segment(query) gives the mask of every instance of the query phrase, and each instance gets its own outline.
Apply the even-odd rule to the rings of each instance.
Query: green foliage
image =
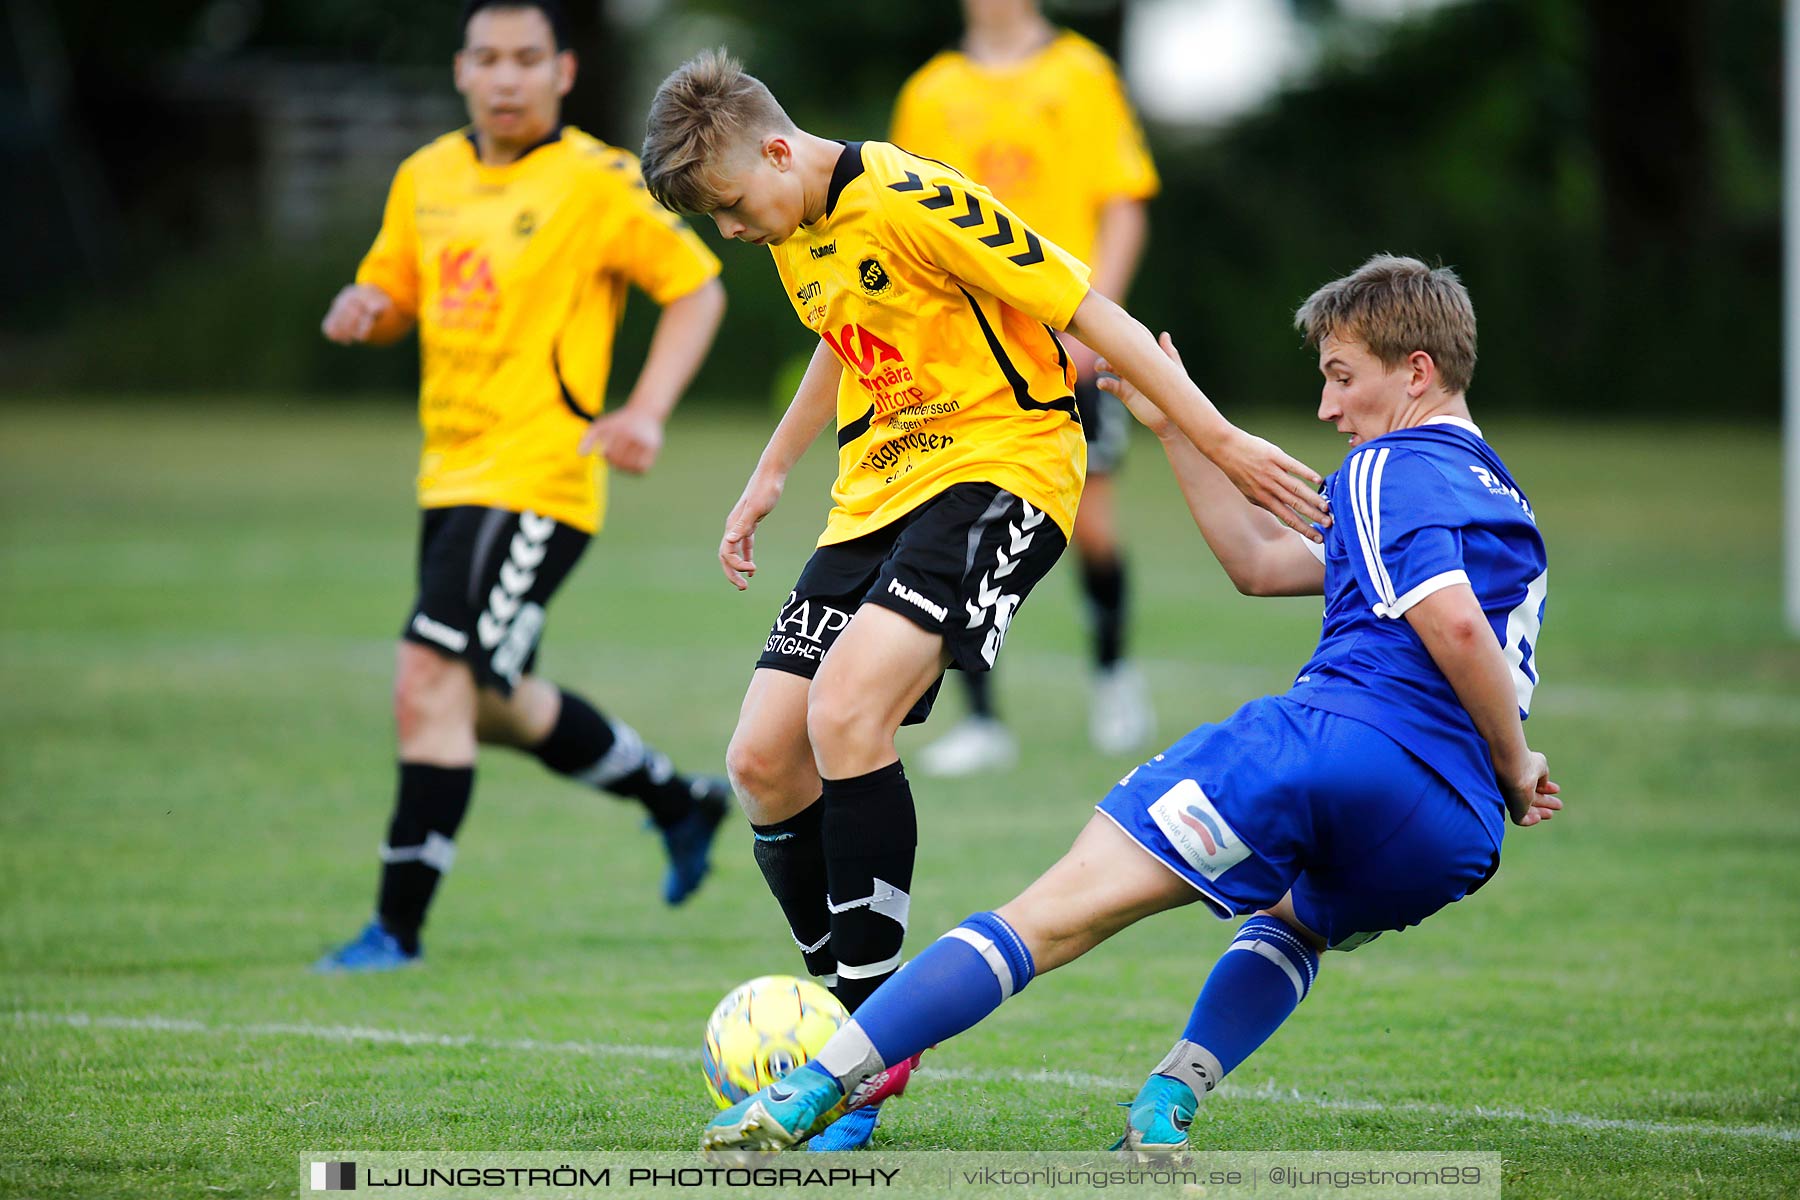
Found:
[[[1315,286],[1386,250],[1454,265],[1472,290],[1483,331],[1475,394],[1511,409],[1770,418],[1779,407],[1780,12],[1765,0],[1676,0],[1646,16],[1631,5],[1571,5],[1558,0],[1463,0],[1392,28],[1353,21],[1329,0],[1295,4],[1325,47],[1324,68],[1241,123],[1199,139],[1151,130],[1165,189],[1152,206],[1152,242],[1130,304],[1151,326],[1174,331],[1199,382],[1232,412],[1308,403],[1318,378],[1289,326],[1292,310]],[[44,388],[398,388],[411,376],[408,355],[341,352],[317,339],[317,317],[370,236],[378,202],[371,197],[367,221],[333,246],[261,250],[234,243],[175,263],[166,279],[74,306],[63,337],[12,378]],[[670,34],[607,28],[579,5],[591,64],[647,51],[670,56],[637,76],[645,84],[699,45],[726,41],[812,131],[843,138],[884,136],[900,81],[958,34],[955,5],[840,5],[827,20],[801,22],[779,0],[689,0],[668,10]],[[812,337],[794,321],[766,253],[716,241],[731,307],[699,392],[747,397],[766,394],[789,358],[809,351]],[[312,6],[268,5],[251,44],[301,46],[378,62],[442,62],[455,31],[441,11],[337,0]],[[201,8],[180,3],[123,17],[153,51],[186,45]],[[640,296],[627,316],[612,393],[627,391],[655,314]],[[1117,11],[1102,3],[1049,7],[1105,43]],[[622,117],[586,116],[599,135],[634,144]],[[78,45],[111,46],[113,24],[81,22]],[[582,90],[623,87],[613,76],[590,70]],[[1718,379],[1700,377],[1692,363],[1727,362]],[[1665,60],[1681,67],[1662,89],[1657,71]]]
[[[1772,416],[1779,406],[1778,204],[1771,171],[1778,158],[1761,74],[1725,71],[1723,63],[1753,60],[1768,73],[1780,38],[1773,7],[1737,4],[1735,24],[1719,21],[1704,117],[1723,132],[1713,157],[1686,164],[1702,177],[1712,214],[1692,232],[1672,229],[1609,254],[1602,178],[1597,177],[1593,106],[1632,100],[1594,94],[1588,77],[1593,48],[1571,5],[1520,2],[1453,4],[1431,20],[1405,25],[1370,51],[1346,42],[1315,80],[1207,144],[1160,154],[1166,189],[1154,208],[1153,249],[1133,295],[1133,309],[1176,335],[1202,384],[1231,406],[1308,396],[1318,379],[1289,324],[1294,307],[1315,287],[1378,252],[1406,253],[1455,266],[1474,296],[1483,335],[1474,391],[1490,403],[1561,412],[1644,411]],[[1731,346],[1732,379],[1721,387],[1682,368],[1714,347]]]
[[[413,428],[405,412],[288,403],[219,407],[140,402],[0,410],[0,866],[0,1196],[79,1197],[291,1194],[299,1154],[310,1149],[594,1150],[690,1147],[709,1111],[697,1063],[701,1023],[728,986],[799,962],[738,830],[722,839],[717,876],[681,911],[659,904],[660,855],[634,810],[551,777],[524,757],[491,752],[417,972],[375,979],[317,979],[304,966],[365,918],[392,785],[390,645],[411,593]],[[1223,1149],[1482,1149],[1503,1153],[1510,1197],[1787,1197],[1800,1164],[1800,895],[1794,887],[1800,652],[1777,625],[1778,449],[1761,434],[1621,422],[1525,424],[1476,407],[1539,511],[1555,570],[1532,743],[1547,752],[1570,808],[1548,827],[1510,833],[1503,870],[1481,893],[1415,929],[1327,961],[1307,1005],[1202,1108],[1196,1140]],[[756,651],[825,514],[829,449],[814,451],[757,539],[761,575],[743,597],[720,579],[712,549],[770,418],[714,414],[677,421],[657,471],[616,485],[612,520],[552,610],[543,667],[628,720],[687,767],[717,767]],[[936,1049],[877,1137],[885,1149],[1098,1148],[1118,1134],[1121,1101],[1169,1045],[1229,927],[1194,909],[1158,917],[1037,983],[979,1029]],[[1068,566],[1038,590],[1008,641],[999,690],[1025,741],[1021,768],[1003,779],[918,784],[922,841],[909,946],[1011,896],[1061,853],[1126,764],[1086,748],[1082,615]],[[1239,598],[1205,553],[1152,445],[1140,444],[1121,484],[1136,561],[1137,647],[1155,689],[1164,740],[1285,683],[1317,635],[1317,602]],[[1284,422],[1261,429],[1319,468],[1335,467],[1343,446],[1325,430]],[[378,1043],[352,1028],[470,1037],[460,1044]],[[956,708],[951,688],[941,716],[902,740],[908,754]],[[138,1023],[78,1025],[72,1013]]]

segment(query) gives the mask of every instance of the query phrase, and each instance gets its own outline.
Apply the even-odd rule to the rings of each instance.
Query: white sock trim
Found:
[[[1287,975],[1295,990],[1297,1003],[1304,999],[1306,992],[1306,985],[1299,971],[1282,951],[1268,942],[1257,940],[1240,940],[1233,943],[1228,947],[1228,951],[1243,950],[1251,951],[1275,964]]]
[[[450,870],[455,858],[455,843],[452,839],[432,830],[427,833],[425,841],[421,845],[398,847],[393,847],[384,843],[380,848],[380,860],[386,864],[419,862],[444,874]]]
[[[599,760],[588,768],[575,774],[577,778],[595,787],[605,788],[644,765],[646,754],[642,738],[635,730],[622,722],[607,719],[614,736],[614,743]]]
[[[959,940],[974,948],[988,965],[1000,987],[1002,1002],[1013,994],[1013,981],[1011,969],[1002,953],[992,940],[970,929],[959,926],[947,932],[943,937]]]
[[[910,909],[910,895],[890,883],[877,877],[872,880],[872,893],[867,897],[849,901],[840,905],[827,898],[827,909],[832,914],[839,914],[861,907],[868,907],[871,912],[888,918],[899,924],[903,930],[907,928]]]
[[[790,935],[796,946],[805,954],[811,954],[821,949],[830,941],[831,935],[828,930],[816,943],[809,945],[801,941],[790,929]]]
[[[873,964],[861,965],[848,965],[841,962],[838,965],[837,975],[839,979],[858,980],[871,978],[889,973],[897,968],[903,959],[901,953],[897,952],[889,958]]]

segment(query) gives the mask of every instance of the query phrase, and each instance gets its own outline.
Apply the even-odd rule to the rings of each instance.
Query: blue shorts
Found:
[[[1222,723],[1201,726],[1127,776],[1096,807],[1134,841],[1200,892],[1222,918],[1267,908],[1292,891],[1296,917],[1336,949],[1352,949],[1384,931],[1408,927],[1481,887],[1499,867],[1499,851],[1476,813],[1439,775],[1371,725],[1277,696],[1251,701]]]

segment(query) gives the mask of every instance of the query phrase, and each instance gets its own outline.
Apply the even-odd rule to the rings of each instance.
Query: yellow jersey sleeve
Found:
[[[717,257],[682,219],[658,205],[645,188],[633,159],[619,203],[620,218],[614,226],[603,257],[609,268],[624,276],[662,306],[694,291],[720,273],[721,265]]]
[[[410,316],[418,316],[420,286],[417,230],[414,222],[415,190],[411,159],[399,166],[389,191],[381,227],[373,244],[356,271],[356,283],[376,286],[387,294],[399,310]]]
[[[920,261],[935,266],[955,280],[969,283],[1057,331],[1066,328],[1089,289],[1089,267],[1038,234],[983,187],[952,171],[941,169],[926,176],[916,169],[891,172],[900,178],[882,178],[876,190],[897,241]]]
[[[1108,69],[1093,76],[1085,92],[1083,110],[1093,122],[1093,134],[1087,144],[1093,148],[1088,163],[1095,192],[1105,201],[1118,199],[1147,200],[1160,191],[1160,182],[1141,127],[1126,95],[1121,81],[1107,63]]]

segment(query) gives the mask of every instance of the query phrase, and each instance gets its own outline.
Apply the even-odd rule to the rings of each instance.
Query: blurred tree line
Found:
[[[1313,287],[1383,250],[1455,265],[1472,290],[1483,330],[1476,403],[1563,413],[1624,412],[1766,419],[1779,411],[1781,12],[1770,0],[1462,0],[1394,25],[1356,18],[1333,0],[1267,0],[1292,5],[1322,47],[1318,67],[1250,116],[1219,130],[1150,129],[1165,189],[1152,208],[1152,243],[1129,306],[1151,325],[1173,331],[1197,380],[1226,408],[1310,405],[1318,376],[1290,326],[1292,309]],[[0,308],[0,339],[14,390],[406,392],[415,374],[410,353],[344,352],[317,337],[317,320],[376,229],[380,196],[309,245],[272,245],[232,202],[230,165],[251,153],[241,121],[169,93],[170,64],[207,56],[252,64],[290,56],[444,71],[458,40],[453,6],[440,0],[167,0],[128,6],[92,0],[3,0],[10,23],[0,78],[0,148],[11,165],[0,185],[10,225],[36,231],[11,262]],[[728,43],[810,129],[832,137],[882,137],[899,83],[959,31],[955,2],[839,6],[828,20],[799,20],[782,0],[579,0],[569,5],[584,69],[566,116],[599,136],[635,148],[649,91],[663,72],[703,45]],[[764,400],[786,363],[810,350],[762,252],[720,245],[732,310],[696,393]],[[1047,5],[1053,17],[1117,51],[1122,18],[1117,0],[1068,0]],[[46,204],[44,178],[71,170],[93,179],[91,213]],[[614,394],[624,391],[655,310],[640,297],[629,312]],[[62,68],[55,111],[45,119],[41,57],[53,42]],[[1734,369],[1702,380],[1692,364],[1719,353]]]

